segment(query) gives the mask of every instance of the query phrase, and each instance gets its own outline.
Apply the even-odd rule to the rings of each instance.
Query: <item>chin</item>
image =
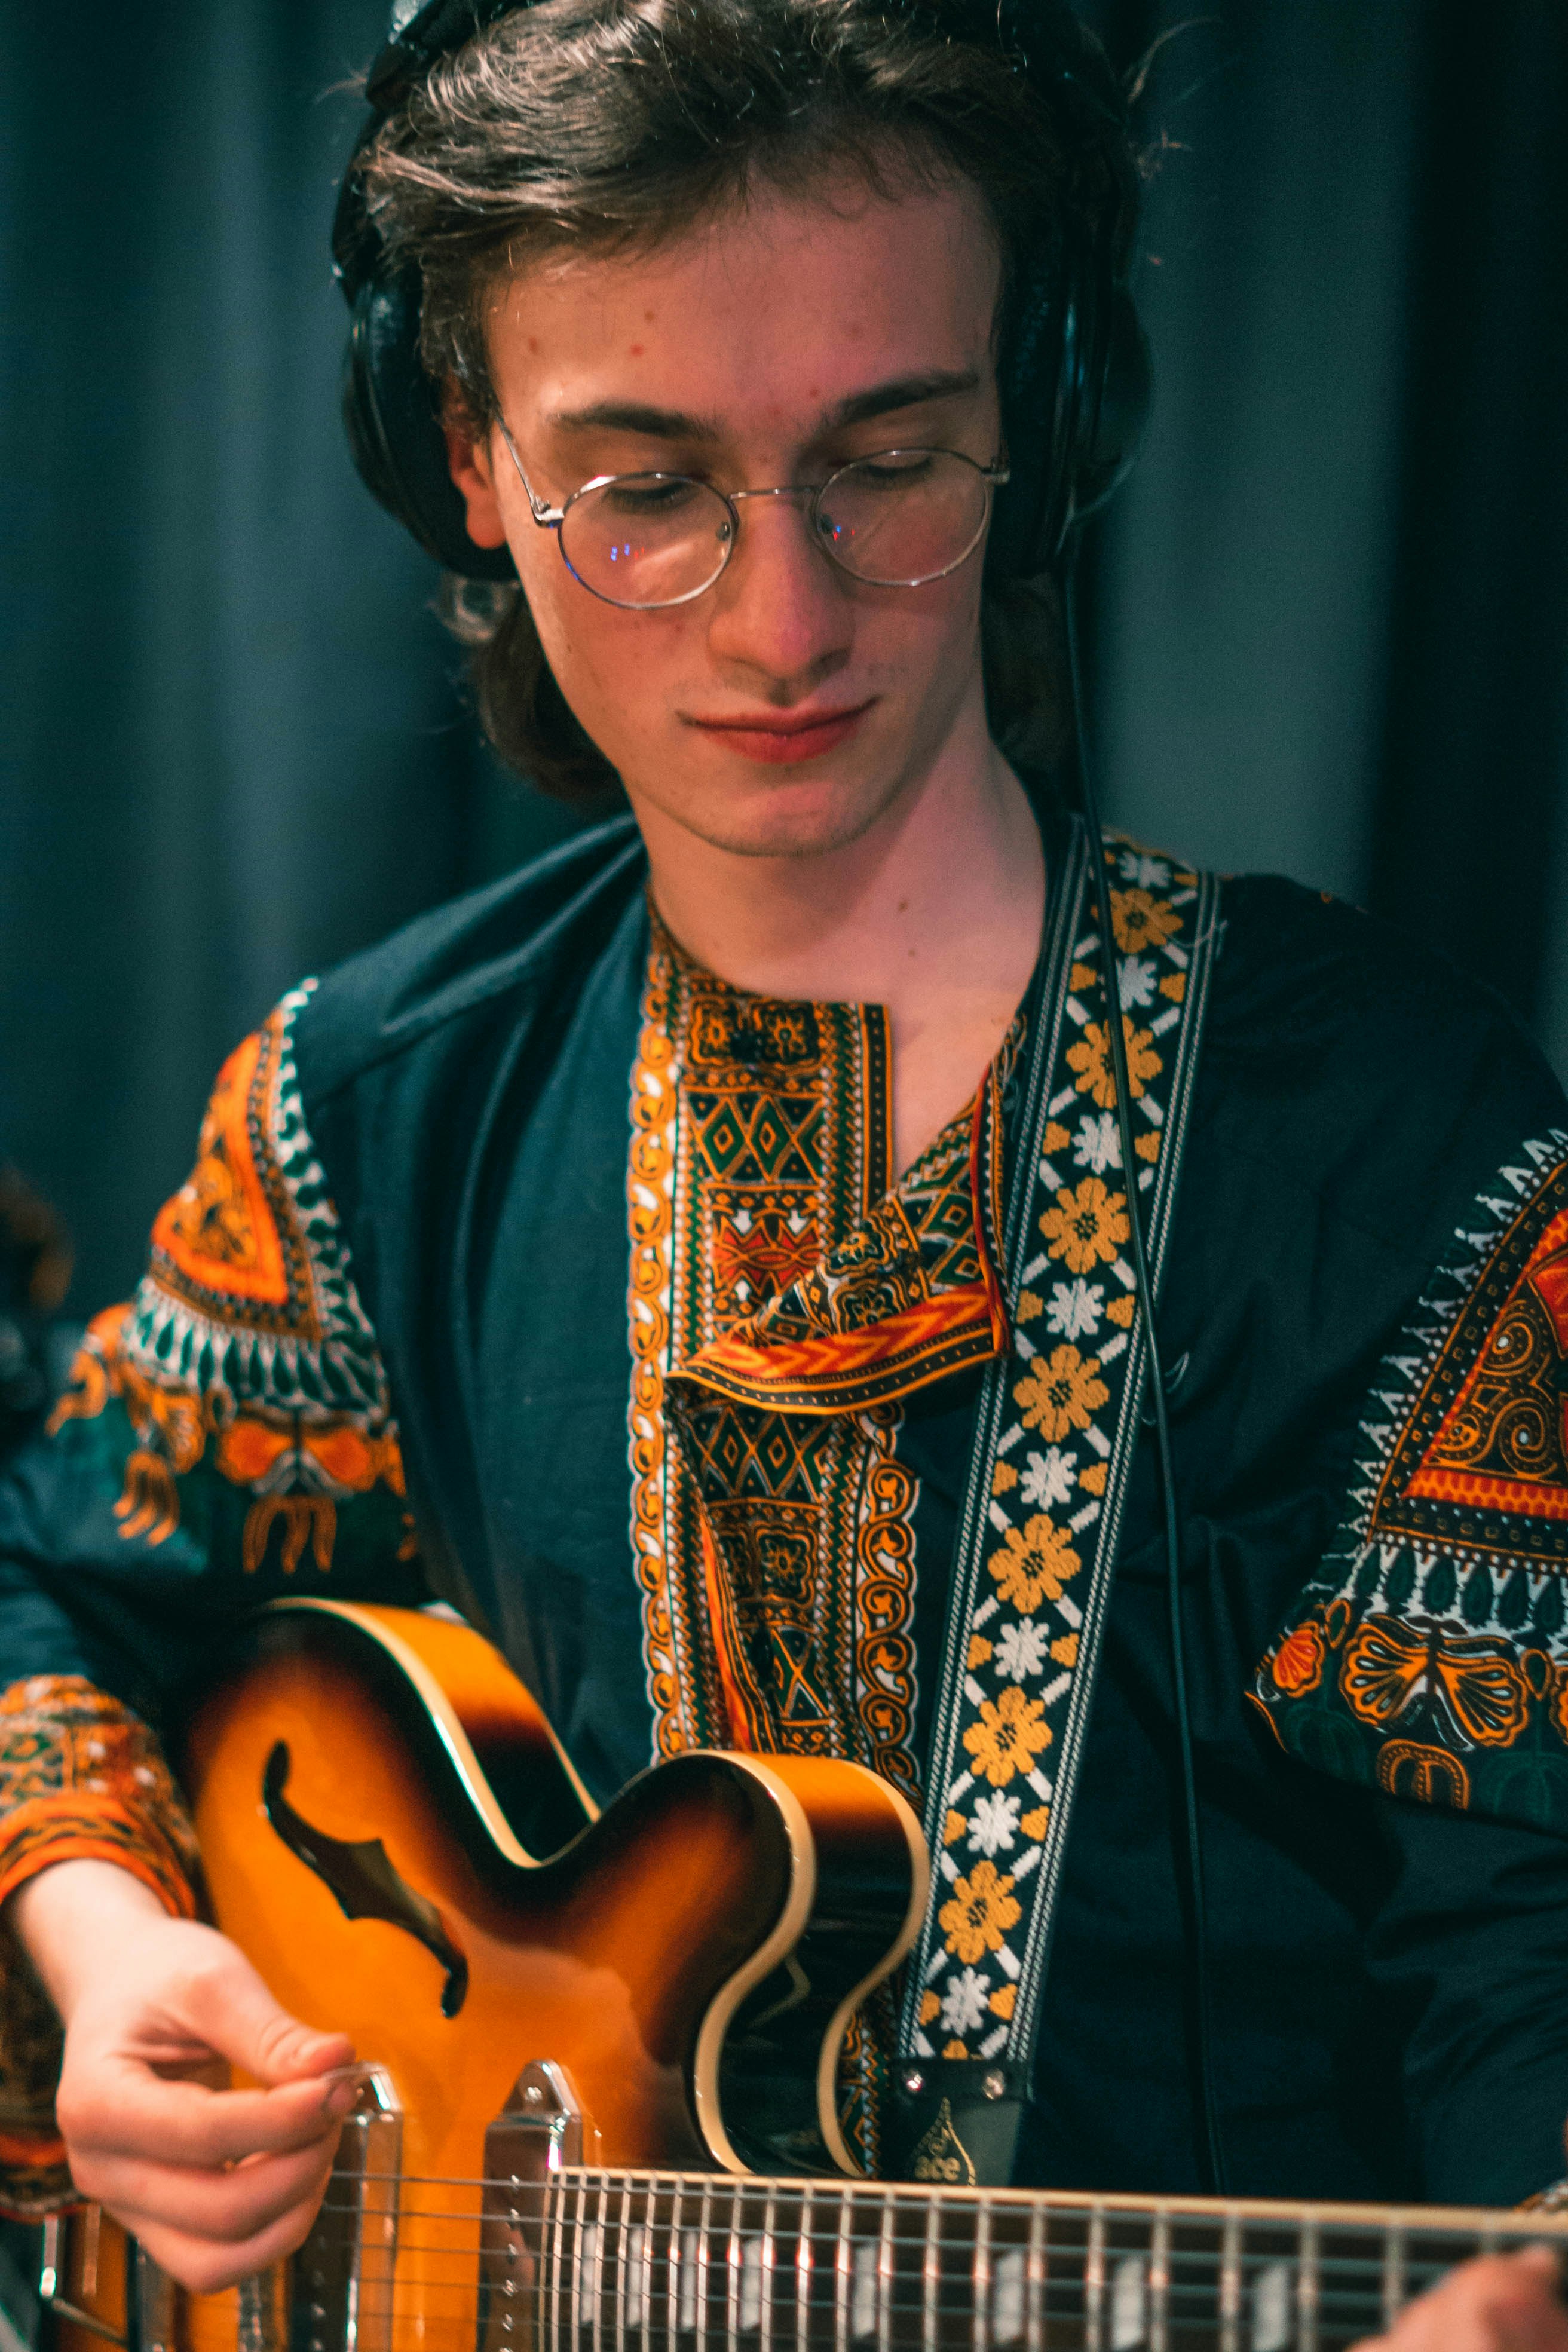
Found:
[[[858,772],[834,772],[832,760],[811,763],[817,772],[770,770],[726,754],[721,761],[722,773],[694,778],[689,771],[678,791],[658,795],[663,813],[712,847],[732,855],[757,857],[807,858],[835,854],[862,839],[901,795],[909,781],[905,766],[879,761],[870,773],[858,762]]]

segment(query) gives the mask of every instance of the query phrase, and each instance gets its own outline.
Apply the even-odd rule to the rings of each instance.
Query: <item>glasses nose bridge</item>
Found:
[[[752,499],[810,499],[817,496],[817,485],[795,485],[739,489],[727,493],[730,503],[735,504]]]
[[[741,507],[746,500],[787,501],[804,505],[808,520],[824,485],[785,485],[739,489],[721,493],[734,516],[735,530],[725,556],[725,569],[736,552],[741,536]],[[808,542],[816,546],[819,552],[831,554],[830,551],[821,546],[819,533],[808,531]]]

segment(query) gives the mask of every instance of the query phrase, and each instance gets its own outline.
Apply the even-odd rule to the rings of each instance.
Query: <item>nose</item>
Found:
[[[747,496],[737,505],[742,524],[731,559],[715,586],[709,637],[710,652],[721,662],[738,667],[773,688],[814,685],[846,664],[852,646],[855,614],[851,585],[816,542],[807,503],[809,492]]]

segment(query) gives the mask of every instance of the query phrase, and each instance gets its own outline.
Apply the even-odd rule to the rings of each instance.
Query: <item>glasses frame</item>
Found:
[[[741,503],[754,499],[805,499],[812,541],[844,575],[866,586],[920,588],[952,575],[969,560],[982,541],[992,513],[994,490],[1010,480],[1010,468],[1001,457],[986,466],[960,451],[921,445],[899,446],[867,453],[835,468],[821,485],[776,486],[726,492],[699,478],[657,469],[598,476],[579,486],[559,507],[552,507],[532,489],[505,418],[497,418],[499,429],[510,453],[536,527],[554,530],[558,550],[570,574],[590,594],[617,609],[635,611],[668,610],[694,601],[715,586],[729,563],[741,536]],[[974,537],[963,552],[939,572],[911,581],[871,582],[842,562],[822,530],[822,504],[837,481],[856,467],[893,457],[936,456],[958,458],[984,479],[987,501]],[[561,534],[570,510],[580,499],[619,480],[656,483],[688,481],[711,492],[730,511],[731,529],[712,577],[682,595],[648,604],[632,604],[608,595],[587,582],[570,561]]]

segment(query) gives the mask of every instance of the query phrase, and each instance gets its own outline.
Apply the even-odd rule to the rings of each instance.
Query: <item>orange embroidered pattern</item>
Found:
[[[122,1538],[159,1548],[181,1528],[186,1481],[215,1474],[224,1492],[249,1496],[237,1550],[247,1573],[260,1570],[271,1547],[286,1575],[308,1560],[324,1573],[334,1559],[342,1507],[356,1497],[377,1497],[371,1544],[410,1557],[401,1460],[375,1339],[355,1293],[335,1215],[304,1126],[292,1058],[291,1024],[311,990],[296,991],[225,1063],[202,1126],[195,1172],[155,1219],[150,1270],[134,1300],[95,1318],[50,1425],[56,1433],[119,1408],[130,1433],[114,1512]]]
[[[0,1692],[0,1903],[36,1873],[67,1859],[109,1860],[142,1880],[174,1916],[193,1916],[198,1864],[194,1832],[154,1741],[143,1724],[118,1702],[79,1677],[37,1676]],[[14,1939],[0,1933],[0,2210],[26,2218],[60,2208],[75,2195],[52,2110],[62,2042],[58,2021]]]
[[[1002,1320],[978,1236],[971,1168],[973,1115],[954,1121],[897,1190],[887,1193],[887,1024],[877,1008],[784,1003],[742,995],[687,961],[654,921],[633,1087],[630,1165],[633,1541],[644,1591],[645,1651],[660,1753],[715,1741],[855,1757],[912,1791],[914,1514],[918,1484],[897,1454],[898,1400],[910,1390],[995,1351]]]
[[[1321,1768],[1400,1795],[1561,1829],[1568,1827],[1568,1134],[1530,1141],[1480,1197],[1450,1259],[1428,1283],[1415,1328],[1404,1334],[1375,1384],[1347,1520],[1314,1582],[1261,1663],[1252,1696],[1285,1748]]]

